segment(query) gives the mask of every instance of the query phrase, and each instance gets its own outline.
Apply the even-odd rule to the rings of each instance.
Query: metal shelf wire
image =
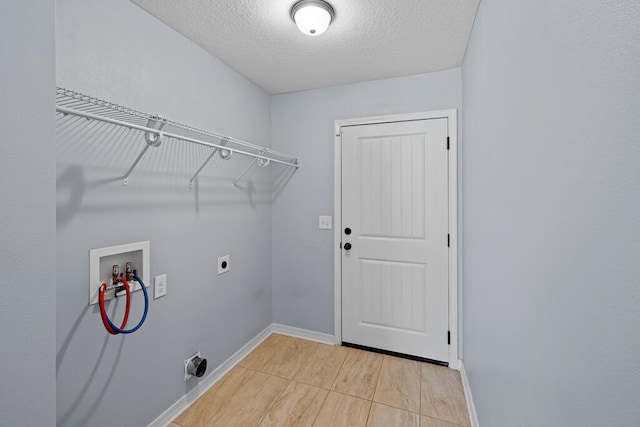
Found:
[[[56,93],[56,111],[59,118],[71,115],[112,124],[144,132],[144,140],[146,144],[123,178],[124,184],[128,185],[128,178],[146,152],[148,148],[160,146],[165,137],[189,143],[207,146],[213,149],[207,159],[192,177],[189,183],[189,188],[201,171],[217,152],[222,159],[229,159],[234,153],[255,158],[250,166],[235,180],[234,184],[256,163],[263,167],[272,162],[298,169],[300,165],[298,159],[289,155],[235,138],[214,132],[204,130],[169,120],[165,118],[130,108],[64,88],[58,87]]]

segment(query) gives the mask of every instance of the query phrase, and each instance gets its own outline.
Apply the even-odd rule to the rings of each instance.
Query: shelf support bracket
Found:
[[[249,165],[240,175],[233,183],[233,187],[237,187],[237,184],[242,177],[248,172],[259,159],[259,158],[256,157]]]
[[[207,158],[205,161],[195,173],[191,178],[189,184],[189,189],[193,188],[193,183],[203,169],[213,157],[219,150],[219,149],[220,148],[216,147]],[[228,144],[228,140],[227,138],[223,138],[220,143],[220,145],[224,147]]]
[[[189,184],[189,189],[193,188],[193,183],[196,178],[197,178],[199,174],[208,163],[211,160],[218,150],[218,148],[215,148],[200,167],[191,178]]]
[[[167,120],[159,116],[153,116],[149,118],[146,128],[155,129],[157,132],[145,131],[144,137],[146,144],[138,156],[123,177],[123,185],[127,186],[129,182],[129,177],[139,162],[145,154],[149,147],[159,147],[164,139],[164,135],[161,131]]]
[[[233,187],[237,187],[237,184],[242,177],[251,169],[256,162],[258,162],[259,166],[264,168],[264,167],[268,166],[271,160],[267,158],[263,157],[255,157],[254,159],[249,165],[233,183]],[[260,151],[260,156],[264,156],[264,151]],[[297,163],[297,158],[296,160],[296,165]]]

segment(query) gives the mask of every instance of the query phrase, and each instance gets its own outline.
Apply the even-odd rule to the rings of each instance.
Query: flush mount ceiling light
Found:
[[[334,9],[330,4],[322,0],[301,0],[294,4],[291,10],[291,16],[300,31],[305,34],[311,36],[318,36],[325,32],[334,17]]]

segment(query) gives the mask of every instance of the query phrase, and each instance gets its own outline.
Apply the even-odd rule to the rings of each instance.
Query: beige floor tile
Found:
[[[375,402],[417,413],[420,411],[420,380],[421,372],[419,363],[415,361],[388,356],[384,356],[381,370],[374,398]]]
[[[253,352],[242,361],[239,366],[288,379],[292,379],[307,359],[318,343],[277,334],[273,334]]]
[[[314,424],[315,427],[365,427],[371,403],[370,401],[357,398],[334,392],[329,392],[322,407],[319,412]]]
[[[265,368],[264,372],[267,373],[289,379],[293,378],[308,358],[314,349],[318,344],[314,342],[296,338],[293,338],[285,343],[278,351],[274,357]]]
[[[311,385],[318,387],[329,389],[333,383],[343,363],[348,352],[348,348],[346,347],[322,344],[318,344],[312,353],[298,372],[294,379],[296,381]]]
[[[223,406],[205,426],[210,427],[216,426],[223,427],[240,427],[255,426],[268,411],[279,396],[288,384],[287,380],[278,377],[256,372],[231,396]]]
[[[460,427],[459,425],[440,420],[422,415],[421,420],[420,427]]]
[[[383,359],[382,355],[371,352],[354,349],[350,349],[332,387],[332,390],[353,396],[369,400],[373,398]]]
[[[327,395],[328,391],[323,389],[292,381],[285,390],[259,425],[261,427],[269,427],[273,426],[286,427],[297,427],[312,426],[315,419]]]
[[[420,419],[419,414],[380,404],[373,402],[368,418],[367,427],[419,427]]]
[[[202,427],[214,416],[237,389],[252,376],[256,372],[240,367],[235,367],[230,371],[219,381],[214,385],[174,421],[184,427]]]
[[[174,421],[170,427],[257,426],[305,426],[356,427],[361,426],[466,427],[470,425],[462,383],[458,372],[444,367],[421,363],[339,346],[330,346],[272,333],[267,339]]]
[[[278,334],[272,334],[264,340],[264,341],[242,360],[237,365],[256,371],[263,371],[264,368],[274,356],[278,349],[288,341],[294,339]]]
[[[469,426],[470,424],[461,380],[458,372],[449,368],[427,364],[422,364],[421,369],[421,414],[463,426]]]

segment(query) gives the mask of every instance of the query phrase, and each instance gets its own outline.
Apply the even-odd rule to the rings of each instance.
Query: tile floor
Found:
[[[284,426],[371,427],[375,426],[392,427],[466,427],[470,424],[459,372],[444,367],[338,346],[332,346],[276,334],[272,334],[174,421],[171,427],[249,427]]]

